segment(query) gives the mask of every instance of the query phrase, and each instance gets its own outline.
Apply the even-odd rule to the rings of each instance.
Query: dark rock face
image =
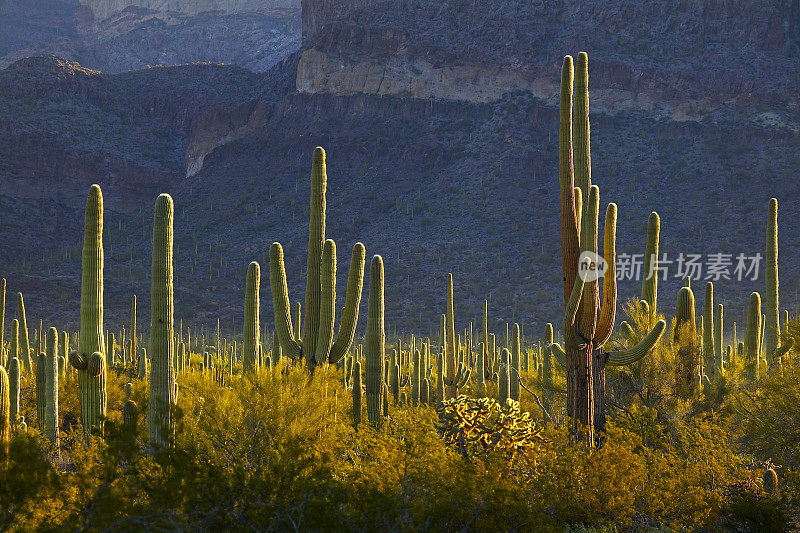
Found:
[[[662,222],[661,248],[672,260],[680,253],[763,253],[765,207],[771,195],[779,198],[782,242],[798,242],[800,229],[789,217],[798,191],[800,127],[798,5],[720,0],[474,2],[470,0],[398,0],[388,3],[309,2],[306,48],[259,74],[231,65],[193,65],[108,74],[89,67],[177,62],[218,52],[257,70],[278,57],[253,53],[264,39],[256,19],[276,13],[209,12],[153,14],[152,10],[127,8],[103,21],[101,38],[83,37],[97,22],[89,8],[64,2],[7,40],[0,39],[2,57],[40,42],[56,43],[69,59],[91,58],[84,67],[55,57],[25,59],[0,72],[0,236],[0,270],[13,290],[30,291],[30,313],[68,326],[77,323],[74,304],[79,293],[80,243],[83,204],[90,183],[100,182],[107,202],[106,303],[109,328],[125,323],[132,292],[147,306],[152,203],[159,192],[172,192],[176,203],[175,236],[176,307],[187,324],[208,325],[221,316],[225,328],[238,328],[246,264],[257,259],[266,268],[269,243],[283,242],[292,299],[302,294],[307,237],[308,175],[314,146],[328,149],[328,233],[339,245],[339,273],[346,277],[349,248],[358,240],[386,259],[388,323],[397,330],[435,328],[443,305],[447,271],[455,273],[458,322],[480,317],[483,298],[489,298],[491,320],[523,322],[528,332],[560,317],[557,166],[558,80],[562,55],[587,49],[590,58],[593,180],[601,187],[602,201],[619,203],[619,253],[643,253],[648,214],[658,209]],[[731,320],[743,313],[749,292],[763,289],[763,278],[752,282],[718,281]],[[800,270],[787,245],[780,265],[784,307],[799,303]],[[660,283],[662,310],[669,316],[680,278]],[[620,281],[621,298],[636,297],[641,282]],[[38,6],[7,0],[0,9],[30,12]]]

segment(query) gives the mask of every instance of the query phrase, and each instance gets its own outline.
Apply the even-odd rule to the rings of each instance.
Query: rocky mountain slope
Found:
[[[216,62],[233,63],[255,71],[264,71],[297,49],[300,42],[300,4],[294,0],[166,1],[160,0],[44,0],[33,2],[18,0],[4,0],[0,5],[0,67],[4,67],[19,59],[39,54],[55,54],[103,72],[118,72],[145,68],[151,65],[175,65],[196,62]]]
[[[225,327],[239,327],[246,265],[256,259],[266,268],[268,245],[276,239],[284,244],[292,300],[302,299],[307,234],[308,176],[314,146],[328,149],[328,233],[339,245],[340,285],[345,282],[349,250],[358,239],[386,261],[388,324],[397,329],[433,330],[443,308],[446,273],[455,273],[458,324],[479,316],[482,299],[488,298],[495,327],[505,320],[522,321],[530,333],[546,321],[559,321],[561,312],[557,182],[557,109],[553,101],[563,55],[586,49],[590,55],[593,179],[601,188],[601,202],[615,201],[620,207],[619,253],[643,253],[647,215],[657,209],[662,219],[661,250],[674,260],[679,253],[763,254],[767,199],[779,198],[782,308],[799,305],[800,275],[791,245],[800,239],[800,229],[792,221],[800,162],[797,13],[788,10],[775,19],[771,6],[730,0],[715,2],[539,1],[512,9],[507,1],[487,5],[459,0],[402,0],[396,10],[373,4],[318,19],[319,29],[302,50],[263,74],[217,65],[150,69],[117,75],[101,74],[55,59],[20,62],[0,72],[0,133],[11,143],[0,147],[0,270],[9,280],[9,289],[30,292],[32,314],[76,321],[82,200],[90,183],[98,180],[107,196],[107,315],[112,324],[123,325],[130,293],[137,292],[142,310],[147,307],[152,206],[156,193],[167,189],[176,199],[176,278],[178,315],[189,323],[210,325],[220,315]],[[731,322],[744,313],[748,292],[763,289],[763,269],[758,281],[719,280],[716,291]],[[662,309],[670,314],[680,280],[672,277],[660,287]],[[268,285],[261,287],[265,327],[271,328]],[[641,283],[623,280],[620,296],[636,297]],[[359,67],[375,64],[377,74]]]

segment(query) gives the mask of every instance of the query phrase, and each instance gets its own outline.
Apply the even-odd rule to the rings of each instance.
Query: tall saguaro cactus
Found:
[[[564,349],[554,343],[553,349],[564,353],[567,365],[567,413],[572,419],[571,431],[592,445],[595,441],[595,431],[603,431],[605,424],[605,365],[626,365],[646,355],[660,338],[666,326],[662,319],[640,343],[629,349],[608,353],[603,348],[613,330],[617,300],[615,261],[615,247],[617,208],[614,203],[609,204],[606,212],[604,239],[604,261],[607,267],[603,280],[603,304],[600,306],[598,281],[582,272],[597,255],[598,249],[597,237],[599,201],[599,189],[591,183],[591,171],[588,84],[588,58],[584,52],[578,56],[577,76],[575,76],[572,57],[565,56],[562,70],[559,137],[559,168],[563,286],[565,306],[563,325],[565,344]],[[587,200],[576,210],[578,194]],[[575,114],[573,118],[573,81],[574,77],[576,90],[574,96]]]
[[[335,315],[336,255],[335,243],[331,240],[325,240],[326,214],[326,192],[327,182],[325,152],[320,146],[314,152],[311,181],[310,221],[304,320],[301,339],[292,326],[282,246],[276,242],[270,247],[270,278],[276,329],[283,354],[292,358],[305,357],[310,368],[327,362],[336,363],[346,354],[352,344],[356,327],[363,283],[365,252],[363,244],[355,243],[350,265],[345,303],[338,334],[333,338]]]
[[[80,308],[81,326],[77,351],[69,352],[69,362],[78,372],[81,408],[81,419],[86,437],[95,432],[103,433],[103,421],[106,415],[106,369],[104,353],[105,348],[103,325],[103,274],[104,260],[102,235],[103,231],[103,197],[100,187],[95,184],[91,188],[87,199],[85,217],[85,227],[82,260],[81,304]]]
[[[446,387],[446,399],[452,399],[458,397],[460,388],[464,386],[469,378],[470,370],[463,362],[457,362],[457,346],[455,333],[453,285],[453,278],[452,273],[449,273],[446,306],[443,353],[444,363],[444,384]]]
[[[131,322],[130,341],[131,343],[129,357],[133,360],[138,352],[137,325],[137,296],[133,294],[132,298],[131,309]]]
[[[704,322],[702,350],[703,348],[703,370],[705,375],[711,379],[716,377],[716,370],[715,361],[716,363],[714,336],[714,297],[713,284],[710,280],[706,285],[704,304],[703,324]]]
[[[4,368],[0,366],[0,458],[7,467],[8,463],[9,449],[11,439],[10,398],[10,393],[9,376]]]
[[[782,357],[792,348],[792,342],[788,341],[780,347],[778,343],[780,336],[779,309],[778,247],[777,211],[778,207],[777,198],[771,198],[769,203],[767,224],[766,249],[766,288],[764,302],[764,308],[765,320],[763,336],[764,337],[763,346],[770,372],[780,368]]]
[[[260,335],[260,320],[259,316],[260,302],[260,265],[255,261],[250,263],[247,273],[246,284],[244,319],[243,356],[243,373],[255,373],[256,365],[257,353]]]
[[[648,303],[650,316],[652,319],[658,315],[657,306],[658,270],[658,262],[660,231],[660,218],[657,212],[653,211],[650,215],[647,228],[647,238],[644,262],[644,270],[642,292],[641,299]]]
[[[0,351],[5,346],[4,339],[5,341],[4,333],[6,298],[6,279],[2,278],[0,281]]]
[[[761,313],[761,300],[759,292],[753,292],[750,296],[747,317],[747,323],[744,344],[744,358],[745,362],[744,373],[745,380],[752,382],[758,377],[760,335]]]
[[[150,354],[150,389],[147,416],[148,437],[151,443],[161,447],[170,445],[172,435],[172,419],[170,409],[175,399],[175,375],[173,361],[175,353],[173,281],[173,224],[174,210],[172,197],[167,194],[162,194],[156,199],[154,217],[151,299]]]
[[[673,342],[678,345],[678,365],[676,383],[677,392],[680,396],[687,397],[693,396],[696,392],[697,379],[700,369],[700,364],[697,349],[697,332],[695,302],[694,294],[689,287],[682,287],[678,294],[675,317],[675,328],[673,334]]]
[[[17,295],[17,303],[18,305],[17,318],[19,322],[19,347],[24,364],[25,362],[26,371],[32,374],[34,372],[33,363],[31,356],[31,350],[30,339],[28,329],[23,295],[20,291]]]
[[[40,359],[40,363],[45,367],[45,386],[46,392],[45,396],[44,431],[46,436],[57,449],[59,442],[58,410],[58,332],[56,328],[52,327],[47,331],[46,346],[46,350],[44,360]]]
[[[384,389],[385,343],[384,308],[384,267],[381,255],[375,255],[372,259],[370,271],[367,327],[364,350],[365,354],[365,382],[368,419],[371,425],[380,428],[383,412],[382,397]]]

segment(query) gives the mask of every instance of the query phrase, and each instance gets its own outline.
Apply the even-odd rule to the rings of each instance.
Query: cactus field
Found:
[[[203,321],[175,304],[182,277],[173,260],[176,236],[183,232],[174,215],[182,198],[164,193],[152,199],[151,256],[134,258],[151,267],[149,295],[132,294],[109,322],[103,290],[118,281],[104,276],[107,228],[118,223],[104,208],[103,190],[95,184],[86,193],[79,296],[69,303],[79,329],[40,320],[44,310],[29,307],[11,275],[0,284],[0,531],[555,531],[787,531],[800,528],[800,316],[780,304],[779,266],[796,260],[796,243],[778,241],[782,226],[795,223],[793,207],[772,199],[754,218],[737,222],[764,237],[761,289],[745,300],[730,298],[711,281],[687,278],[677,293],[659,288],[660,217],[655,199],[650,217],[641,221],[645,271],[640,294],[618,292],[617,220],[625,214],[627,197],[601,198],[604,176],[592,176],[591,139],[589,57],[584,53],[563,58],[558,121],[547,126],[558,139],[557,172],[546,185],[559,193],[558,209],[538,214],[559,221],[561,260],[550,267],[563,278],[553,298],[561,312],[536,318],[547,326],[533,329],[520,321],[497,326],[488,292],[478,317],[459,307],[459,277],[428,263],[443,287],[430,325],[417,332],[395,327],[386,309],[386,294],[406,290],[388,275],[384,259],[407,253],[401,241],[392,249],[369,249],[361,242],[348,242],[327,226],[328,157],[335,158],[337,146],[318,147],[308,155],[310,179],[298,193],[298,212],[248,216],[298,216],[294,242],[252,242],[252,257],[241,264],[243,299],[235,328],[219,318]],[[292,292],[283,250],[307,244],[304,294]],[[516,249],[492,245],[499,258],[515,255]],[[538,278],[535,269],[508,275]]]

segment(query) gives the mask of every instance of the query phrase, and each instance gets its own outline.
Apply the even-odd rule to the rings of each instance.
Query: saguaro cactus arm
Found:
[[[283,249],[279,242],[274,242],[270,249],[270,280],[275,320],[275,330],[284,356],[295,359],[303,354],[301,342],[295,338],[294,331],[292,327],[291,310],[285,272]]]
[[[356,328],[362,292],[365,263],[365,246],[359,242],[354,245],[350,265],[345,305],[341,318],[338,334],[330,350],[328,361],[335,364],[345,355],[352,345]]]
[[[660,339],[664,332],[666,327],[666,323],[663,319],[658,321],[651,331],[638,343],[633,347],[626,349],[617,350],[607,353],[607,359],[606,364],[610,366],[624,366],[635,362],[639,360],[649,353]]]

